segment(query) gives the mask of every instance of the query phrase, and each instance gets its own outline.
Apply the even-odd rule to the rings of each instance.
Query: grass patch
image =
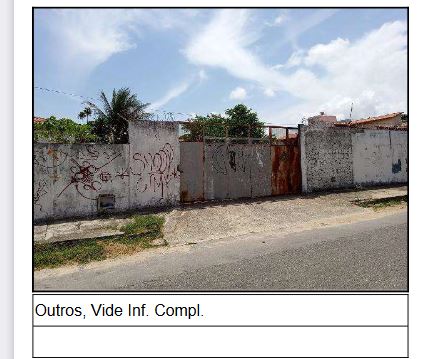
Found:
[[[368,208],[372,208],[378,210],[383,208],[395,206],[399,206],[407,203],[407,195],[402,195],[404,196],[400,196],[389,198],[376,199],[368,200],[360,200],[354,201],[355,204],[361,207]]]
[[[145,215],[141,216],[137,215],[133,217],[133,222],[127,224],[120,229],[126,234],[146,234],[146,233],[154,235],[161,231],[161,229],[164,223],[164,218],[159,216],[151,215]]]
[[[94,261],[98,261],[119,256],[132,254],[143,250],[152,247],[151,241],[162,237],[162,230],[164,222],[164,218],[159,216],[151,215],[135,216],[132,223],[128,224],[121,229],[126,235],[113,238],[91,239],[52,243],[34,243],[34,269],[51,268],[71,264],[82,264]]]
[[[98,244],[96,240],[85,240],[81,241],[75,241],[55,243],[34,243],[34,261],[35,269],[39,269],[47,267],[55,267],[72,263],[86,263],[95,260],[100,260],[105,259],[105,252],[103,246]]]

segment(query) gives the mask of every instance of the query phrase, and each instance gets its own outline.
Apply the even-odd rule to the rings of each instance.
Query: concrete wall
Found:
[[[407,182],[407,131],[342,128],[314,128],[306,126],[301,126],[300,133],[301,146],[302,190],[306,192],[336,188],[347,188],[359,185],[374,185],[379,184],[402,183]]]
[[[399,183],[407,181],[407,132],[403,131],[367,130],[366,131],[352,134],[353,160],[353,165],[354,183],[363,185],[376,184]]]
[[[320,128],[304,126],[300,129],[301,153],[302,181],[302,191],[309,192],[319,190],[348,187],[353,186],[352,142],[350,129],[338,128]]]
[[[114,211],[123,211],[154,206],[171,205],[179,202],[179,173],[177,168],[180,156],[177,132],[177,124],[143,121],[129,124],[130,144],[117,145],[83,144],[66,145],[62,144],[34,144],[34,220],[38,221],[74,217],[94,216],[98,213],[98,195],[114,195]]]
[[[80,216],[89,216],[97,213],[97,201],[99,194],[111,194],[115,196],[115,205],[118,210],[125,210],[129,208],[129,186],[128,179],[122,175],[129,161],[130,152],[129,145],[90,145],[34,144],[34,219],[39,220]]]
[[[178,124],[171,122],[141,121],[131,122],[129,127],[130,149],[131,153],[130,164],[130,208],[134,209],[149,206],[155,206],[174,205],[180,202],[180,184],[178,167],[180,160],[180,149],[178,137]]]
[[[129,130],[130,144],[118,145],[83,144],[34,144],[34,219],[38,221],[74,217],[92,216],[99,213],[98,204],[100,195],[114,196],[114,211],[124,211],[156,206],[170,206],[178,204],[180,200],[186,201],[241,198],[267,196],[272,194],[272,157],[270,144],[194,143],[178,143],[178,124],[167,122],[137,121],[130,124]],[[407,181],[407,132],[348,128],[329,128],[300,126],[302,188],[304,192],[336,188],[344,188],[363,185],[402,183]],[[181,161],[182,175],[179,167]]]

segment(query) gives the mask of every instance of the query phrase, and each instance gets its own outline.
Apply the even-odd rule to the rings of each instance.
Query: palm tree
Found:
[[[101,107],[91,102],[85,102],[96,116],[96,120],[94,124],[94,132],[103,142],[110,143],[128,143],[128,123],[129,121],[146,119],[149,115],[145,110],[149,103],[145,104],[138,100],[136,94],[132,94],[129,88],[122,88],[118,90],[113,89],[111,103],[102,90],[100,95]]]
[[[86,115],[84,111],[82,111],[78,114],[78,118],[81,120],[83,120],[86,116]]]
[[[87,123],[88,123],[88,119],[89,117],[92,113],[92,111],[90,107],[88,106],[84,108],[83,112],[87,119]]]

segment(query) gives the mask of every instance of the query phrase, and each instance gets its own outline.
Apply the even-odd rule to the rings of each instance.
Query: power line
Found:
[[[146,111],[152,115],[151,117],[156,117],[156,120],[160,120],[160,115],[164,119],[168,121],[174,121],[176,120],[174,116],[177,115],[192,118],[198,114],[194,113],[190,114],[188,113],[168,111],[163,109],[161,110],[150,110],[146,109]],[[85,100],[89,100],[100,101],[100,100],[95,98],[81,95],[60,90],[47,88],[38,86],[34,86],[34,88],[39,90],[61,94],[69,96],[81,98]],[[282,124],[285,126],[297,126],[297,124]],[[275,124],[267,122],[266,125],[275,125]]]
[[[72,93],[65,92],[60,90],[52,89],[36,86],[34,86],[35,89],[44,90],[42,91],[52,92],[60,94],[62,94],[74,97],[78,97],[84,99],[91,99],[96,101],[98,100],[92,97],[88,97]]]
[[[38,86],[34,86],[35,89],[38,89],[44,91],[56,93],[74,97],[78,97],[84,99],[84,100],[88,100],[101,101],[97,99],[92,97],[89,97],[73,93],[66,92],[61,90],[51,89],[43,87]],[[180,112],[176,112],[164,110],[148,110],[147,108],[147,112],[150,113],[163,114],[166,118],[171,119],[172,119],[174,114],[177,115],[187,116],[191,118],[193,117],[193,114],[191,114]]]

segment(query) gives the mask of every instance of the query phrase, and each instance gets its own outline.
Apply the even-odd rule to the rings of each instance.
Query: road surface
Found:
[[[34,283],[36,290],[121,290],[138,291],[161,290],[165,291],[180,290],[342,290],[407,290],[407,212],[404,210],[399,213],[357,223],[318,228],[297,233],[288,233],[254,234],[221,240],[153,250],[111,261],[98,262],[82,267],[73,267],[35,272]]]

